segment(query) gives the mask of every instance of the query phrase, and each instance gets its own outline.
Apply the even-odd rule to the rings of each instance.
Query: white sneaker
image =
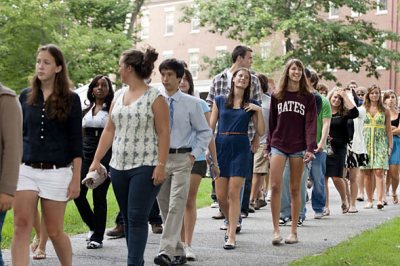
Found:
[[[213,208],[219,208],[219,205],[217,201],[213,201],[213,202],[210,207]]]
[[[90,231],[87,233],[86,240],[88,242],[89,242],[91,237],[94,233],[94,231]]]
[[[269,191],[267,195],[266,199],[269,203],[271,200],[271,192]]]
[[[186,257],[188,261],[194,261],[196,260],[196,256],[193,251],[191,247],[189,246],[187,246],[186,249]]]

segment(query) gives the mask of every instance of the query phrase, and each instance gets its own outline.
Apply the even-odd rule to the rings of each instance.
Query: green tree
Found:
[[[128,34],[129,29],[134,32],[133,21],[126,23],[126,19],[131,11],[138,16],[137,4],[132,5],[130,0],[73,0],[65,1],[43,0],[1,0],[0,7],[0,79],[5,85],[18,91],[28,85],[29,77],[33,74],[35,65],[35,52],[39,46],[49,43],[55,43],[62,49],[65,55],[72,80],[75,84],[86,83],[96,74],[104,74],[117,73],[119,57],[122,51],[132,46],[132,35]]]
[[[254,66],[260,66],[269,63],[273,69],[280,66],[289,58],[295,57],[301,59],[306,65],[310,65],[327,79],[336,79],[326,67],[348,70],[358,73],[364,67],[369,76],[379,77],[378,67],[390,68],[393,62],[400,62],[400,54],[396,52],[382,47],[384,42],[391,41],[398,42],[400,38],[394,33],[377,29],[373,22],[366,22],[362,18],[348,16],[340,20],[329,20],[322,17],[320,12],[329,12],[330,5],[339,8],[346,6],[357,12],[364,14],[369,11],[376,9],[376,0],[237,0],[223,0],[219,1],[199,0],[194,0],[194,5],[185,7],[183,21],[188,22],[194,17],[199,17],[200,25],[209,27],[211,32],[228,35],[228,37],[251,45],[260,42],[270,35],[275,34],[282,37],[285,43],[286,55],[276,55],[263,64],[259,62]]]

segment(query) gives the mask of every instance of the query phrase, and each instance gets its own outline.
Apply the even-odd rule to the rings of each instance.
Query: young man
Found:
[[[22,154],[22,114],[20,105],[16,93],[6,88],[0,83],[0,244],[1,242],[1,233],[4,220],[7,210],[11,209],[14,196],[16,189],[19,172],[19,166],[21,162]],[[4,265],[0,249],[0,266]]]
[[[180,238],[183,217],[190,183],[190,172],[196,157],[204,153],[210,141],[212,134],[204,115],[200,103],[198,99],[182,92],[177,88],[184,74],[184,67],[182,63],[175,59],[166,59],[160,64],[159,69],[164,88],[162,91],[168,102],[170,115],[170,146],[168,160],[166,166],[167,176],[157,197],[164,224],[164,229],[161,237],[159,253],[154,259],[154,263],[158,265],[180,265],[185,264],[187,260],[185,254],[184,248]]]
[[[248,47],[241,45],[237,45],[232,52],[232,66],[214,77],[209,93],[206,100],[211,108],[215,98],[217,95],[223,95],[228,96],[230,92],[231,88],[232,75],[237,69],[242,68],[250,69],[252,62],[252,50]],[[248,213],[250,194],[251,189],[252,167],[249,171],[250,175],[246,177],[242,202],[242,212],[245,217],[247,217]],[[262,92],[260,88],[260,84],[258,79],[255,75],[251,75],[251,97],[261,105],[261,100]],[[259,144],[259,137],[255,133],[254,123],[250,123],[248,133],[249,139],[251,143],[253,153],[257,151]],[[215,216],[212,217],[215,219],[219,219],[224,218],[222,213],[220,212]],[[213,185],[213,194],[214,192],[214,183]]]

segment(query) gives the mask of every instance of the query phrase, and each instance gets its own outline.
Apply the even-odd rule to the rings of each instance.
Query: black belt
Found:
[[[91,136],[100,137],[102,133],[103,129],[104,128],[100,128],[86,127],[88,128],[83,128],[83,132],[85,136]]]
[[[30,162],[24,162],[24,164],[33,168],[38,169],[43,169],[41,170],[48,169],[56,169],[63,168],[69,166],[68,164],[56,164],[44,162],[34,162],[36,163]]]
[[[177,148],[179,149],[170,148],[169,151],[170,154],[183,153],[187,153],[192,151],[192,148]]]

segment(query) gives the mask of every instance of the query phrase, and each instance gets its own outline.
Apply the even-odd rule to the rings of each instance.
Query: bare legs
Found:
[[[244,177],[232,177],[228,178],[220,177],[215,180],[217,197],[219,202],[220,207],[225,217],[228,217],[229,226],[227,231],[228,237],[227,244],[235,245],[236,237],[236,228],[240,213],[240,191],[244,183]]]
[[[388,192],[390,187],[390,185],[392,185],[392,189],[393,203],[396,204],[398,203],[397,190],[399,183],[399,165],[390,165],[389,167],[389,171],[387,172],[386,187],[386,192]]]
[[[183,224],[181,234],[181,239],[187,246],[191,246],[194,229],[197,217],[196,198],[198,190],[202,177],[197,174],[191,174],[191,178],[189,192],[185,210]]]
[[[258,200],[261,189],[265,179],[265,174],[255,173],[253,175],[251,192],[250,197],[250,204],[254,204]]]
[[[282,239],[280,236],[279,224],[280,208],[281,195],[282,185],[282,176],[285,165],[286,160],[286,156],[277,155],[273,155],[270,160],[270,164],[271,166],[270,171],[271,193],[271,207],[273,226],[273,244],[278,244]],[[298,157],[296,158],[289,158],[289,161],[291,169],[291,175],[290,184],[292,203],[292,220],[297,221],[299,216],[300,206],[300,181],[304,166],[303,162],[303,158]],[[291,229],[291,233],[286,241],[294,243],[297,242],[297,223],[292,223]]]
[[[351,168],[350,170],[349,168],[350,174],[350,205],[349,212],[352,213],[357,212],[356,205],[356,200],[358,192],[357,178],[359,174],[360,171],[359,168]]]
[[[380,206],[383,206],[384,194],[385,190],[384,186],[383,169],[375,169],[373,170],[363,170],[364,175],[365,179],[366,190],[368,199],[368,202],[365,208],[372,208],[373,204],[373,198],[374,186],[373,178],[375,175],[375,184],[377,192],[378,199],[378,203],[376,203]]]
[[[14,203],[14,236],[12,244],[12,257],[13,265],[17,266],[24,265],[29,265],[29,248],[30,234],[32,230],[35,214],[37,209],[38,193],[34,191],[18,191],[16,195]],[[67,202],[61,202],[42,199],[42,211],[48,234],[52,241],[60,262],[61,266],[72,266],[72,250],[70,240],[63,230],[64,215]]]

